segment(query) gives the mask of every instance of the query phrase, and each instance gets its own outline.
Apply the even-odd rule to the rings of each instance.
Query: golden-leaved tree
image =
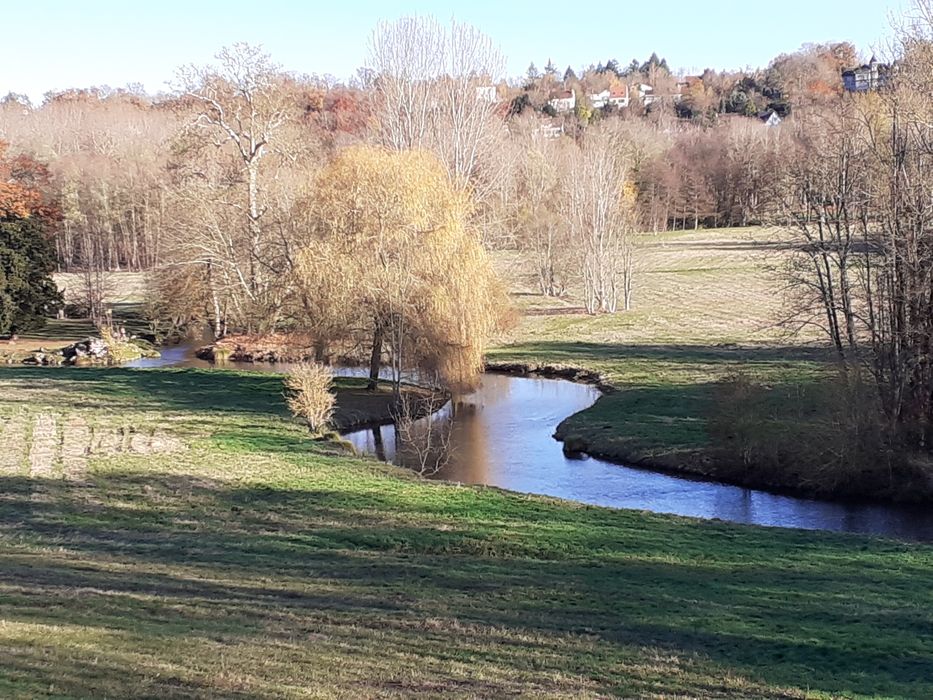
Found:
[[[313,200],[313,232],[297,267],[299,282],[306,298],[328,300],[312,309],[316,317],[308,320],[314,329],[348,327],[364,329],[371,352],[370,379],[374,387],[383,358],[389,358],[397,385],[403,370],[416,369],[437,374],[439,380],[451,387],[468,387],[480,372],[486,344],[506,305],[484,249],[467,224],[471,203],[468,195],[452,186],[447,171],[435,155],[422,151],[399,151],[361,146],[344,150],[319,176]]]

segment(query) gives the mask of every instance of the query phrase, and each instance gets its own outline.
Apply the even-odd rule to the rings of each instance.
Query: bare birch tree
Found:
[[[627,179],[629,175],[627,165],[609,130],[599,129],[588,133],[583,144],[570,158],[566,172],[566,209],[572,240],[579,254],[583,282],[584,304],[588,313],[615,313],[621,300],[623,310],[630,310],[632,302],[634,262],[632,240],[635,191]]]
[[[458,186],[477,183],[483,152],[494,142],[496,131],[502,127],[494,118],[497,107],[495,85],[504,71],[504,58],[489,38],[472,26],[454,21],[445,26],[432,17],[407,17],[396,21],[380,23],[369,40],[369,67],[376,74],[375,82],[379,136],[382,143],[396,150],[422,148],[434,151],[446,166],[453,182]]]

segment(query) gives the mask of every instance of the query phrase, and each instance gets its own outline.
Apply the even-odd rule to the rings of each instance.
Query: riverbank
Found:
[[[571,297],[551,300],[535,293],[533,277],[524,273],[519,261],[502,254],[497,262],[523,315],[517,328],[493,347],[487,356],[491,367],[509,367],[518,374],[544,367],[565,368],[566,379],[578,374],[608,390],[592,407],[563,421],[556,431],[570,451],[584,452],[612,461],[666,472],[692,475],[752,488],[826,498],[912,502],[933,500],[933,468],[923,460],[909,460],[895,469],[881,460],[861,472],[826,466],[824,448],[835,449],[832,421],[847,422],[824,388],[832,373],[831,357],[818,335],[789,336],[779,322],[786,314],[781,275],[788,254],[779,233],[758,229],[666,233],[641,236],[634,310],[614,315],[587,316]],[[737,378],[757,388],[759,396],[732,409],[728,388]]]
[[[923,697],[933,694],[933,643],[925,632],[933,624],[928,583],[933,547],[852,536],[749,527],[585,506],[539,497],[420,480],[404,470],[347,455],[337,445],[313,440],[284,410],[280,376],[218,370],[41,369],[3,368],[0,372],[0,571],[0,688],[5,696],[26,697],[54,692],[57,697],[235,695],[255,697],[364,696],[709,697]]]
[[[333,389],[336,397],[335,409],[332,421],[333,428],[342,433],[393,424],[396,420],[399,409],[399,403],[390,382],[380,382],[375,390],[368,390],[368,379],[345,377],[335,377]],[[445,403],[450,399],[447,395],[438,396],[429,390],[412,385],[404,385],[401,391],[412,413],[412,418],[417,419],[442,408],[439,402]],[[276,379],[281,384],[281,376]]]

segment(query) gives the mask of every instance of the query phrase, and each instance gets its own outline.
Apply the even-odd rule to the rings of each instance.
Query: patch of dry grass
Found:
[[[631,344],[673,343],[687,345],[785,343],[792,340],[780,322],[786,317],[787,302],[782,271],[787,259],[789,242],[787,234],[775,229],[749,228],[639,235],[636,250],[636,278],[633,310],[629,313],[591,317],[584,313],[579,288],[571,283],[567,298],[551,299],[538,295],[533,274],[516,253],[498,254],[497,269],[509,282],[513,299],[523,313],[522,323],[504,343],[575,340],[598,343]],[[793,342],[810,342],[818,338],[807,335]]]

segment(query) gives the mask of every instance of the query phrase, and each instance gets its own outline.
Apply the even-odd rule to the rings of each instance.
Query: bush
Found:
[[[331,390],[332,386],[332,377],[330,371],[319,363],[300,363],[285,377],[286,396],[287,404],[293,415],[304,420],[313,433],[320,434],[326,429],[332,417],[335,403],[335,397]]]
[[[814,381],[766,386],[739,372],[726,378],[718,387],[708,424],[709,432],[722,473],[739,481],[760,485],[798,489],[819,495],[856,496],[898,495],[905,480],[901,467],[903,460],[897,449],[897,442],[888,432],[873,386],[854,373]]]

